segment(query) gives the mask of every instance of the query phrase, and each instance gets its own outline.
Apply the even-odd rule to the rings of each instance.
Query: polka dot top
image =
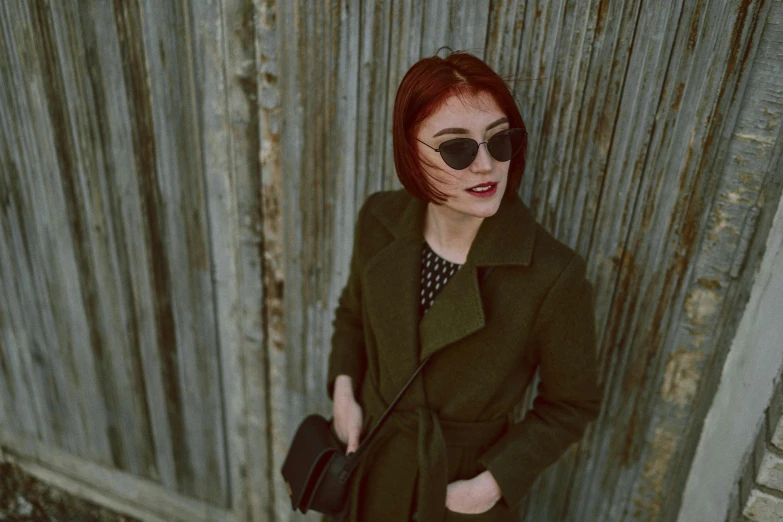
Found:
[[[442,258],[435,253],[425,240],[422,251],[419,319],[423,317],[432,305],[437,295],[442,289],[448,281],[456,272],[460,268],[460,264],[450,262]]]

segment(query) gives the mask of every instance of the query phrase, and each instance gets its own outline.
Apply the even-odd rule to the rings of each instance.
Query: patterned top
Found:
[[[422,251],[419,319],[423,317],[432,305],[437,295],[442,289],[448,281],[462,265],[450,262],[437,255],[431,248],[425,240]]]

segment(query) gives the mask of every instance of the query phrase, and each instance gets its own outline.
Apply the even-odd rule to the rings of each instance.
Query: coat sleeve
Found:
[[[537,477],[566,451],[570,445],[581,438],[588,423],[598,415],[603,394],[598,379],[592,286],[585,278],[585,262],[580,256],[574,255],[549,291],[540,308],[531,333],[530,341],[537,354],[540,380],[538,394],[530,411],[480,457],[480,462],[492,475],[502,490],[502,500],[511,508],[517,507]]]
[[[354,232],[354,238],[348,279],[339,299],[333,323],[334,330],[331,342],[331,350],[329,358],[327,377],[327,392],[329,399],[333,398],[335,380],[338,375],[347,375],[351,377],[354,394],[356,398],[366,369],[366,358],[362,309],[362,295],[360,281],[361,266],[360,255],[360,243],[363,225],[366,221],[367,210],[371,196],[365,203],[359,213]]]

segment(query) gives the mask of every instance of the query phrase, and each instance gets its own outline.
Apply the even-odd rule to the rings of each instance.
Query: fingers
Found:
[[[358,440],[359,436],[358,432],[353,430],[349,433],[346,454],[355,452],[358,448],[359,444]]]

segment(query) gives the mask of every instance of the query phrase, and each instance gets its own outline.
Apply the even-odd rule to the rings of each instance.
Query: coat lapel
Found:
[[[528,266],[531,261],[536,224],[529,210],[518,196],[511,200],[503,202],[495,215],[484,220],[471,247],[467,260],[441,291],[422,321],[418,322],[418,306],[420,286],[421,254],[426,203],[412,197],[401,214],[380,210],[374,213],[393,236],[393,240],[368,262],[365,272],[369,314],[377,339],[395,344],[393,359],[385,362],[394,366],[395,385],[402,385],[421,360],[447,346],[468,336],[484,327],[485,321],[479,278],[479,268],[494,266]]]
[[[391,376],[392,382],[382,383],[382,387],[396,390],[402,386],[418,365],[418,300],[425,203],[412,198],[403,212],[394,216],[378,211],[373,212],[393,236],[392,240],[368,261],[364,273],[367,297],[366,302],[373,332],[380,345],[392,346],[392,350],[382,350],[381,361],[391,371],[385,374]]]
[[[451,278],[435,299],[431,307],[419,324],[422,360],[445,346],[461,339],[483,328],[485,319],[478,281],[476,267],[470,265],[466,262]]]
[[[530,264],[535,231],[535,222],[529,210],[517,196],[509,201],[504,201],[496,214],[484,220],[471,247],[467,260],[441,291],[419,325],[422,359],[453,343],[473,334],[485,326],[485,317],[481,295],[479,268],[503,266],[526,266]]]

